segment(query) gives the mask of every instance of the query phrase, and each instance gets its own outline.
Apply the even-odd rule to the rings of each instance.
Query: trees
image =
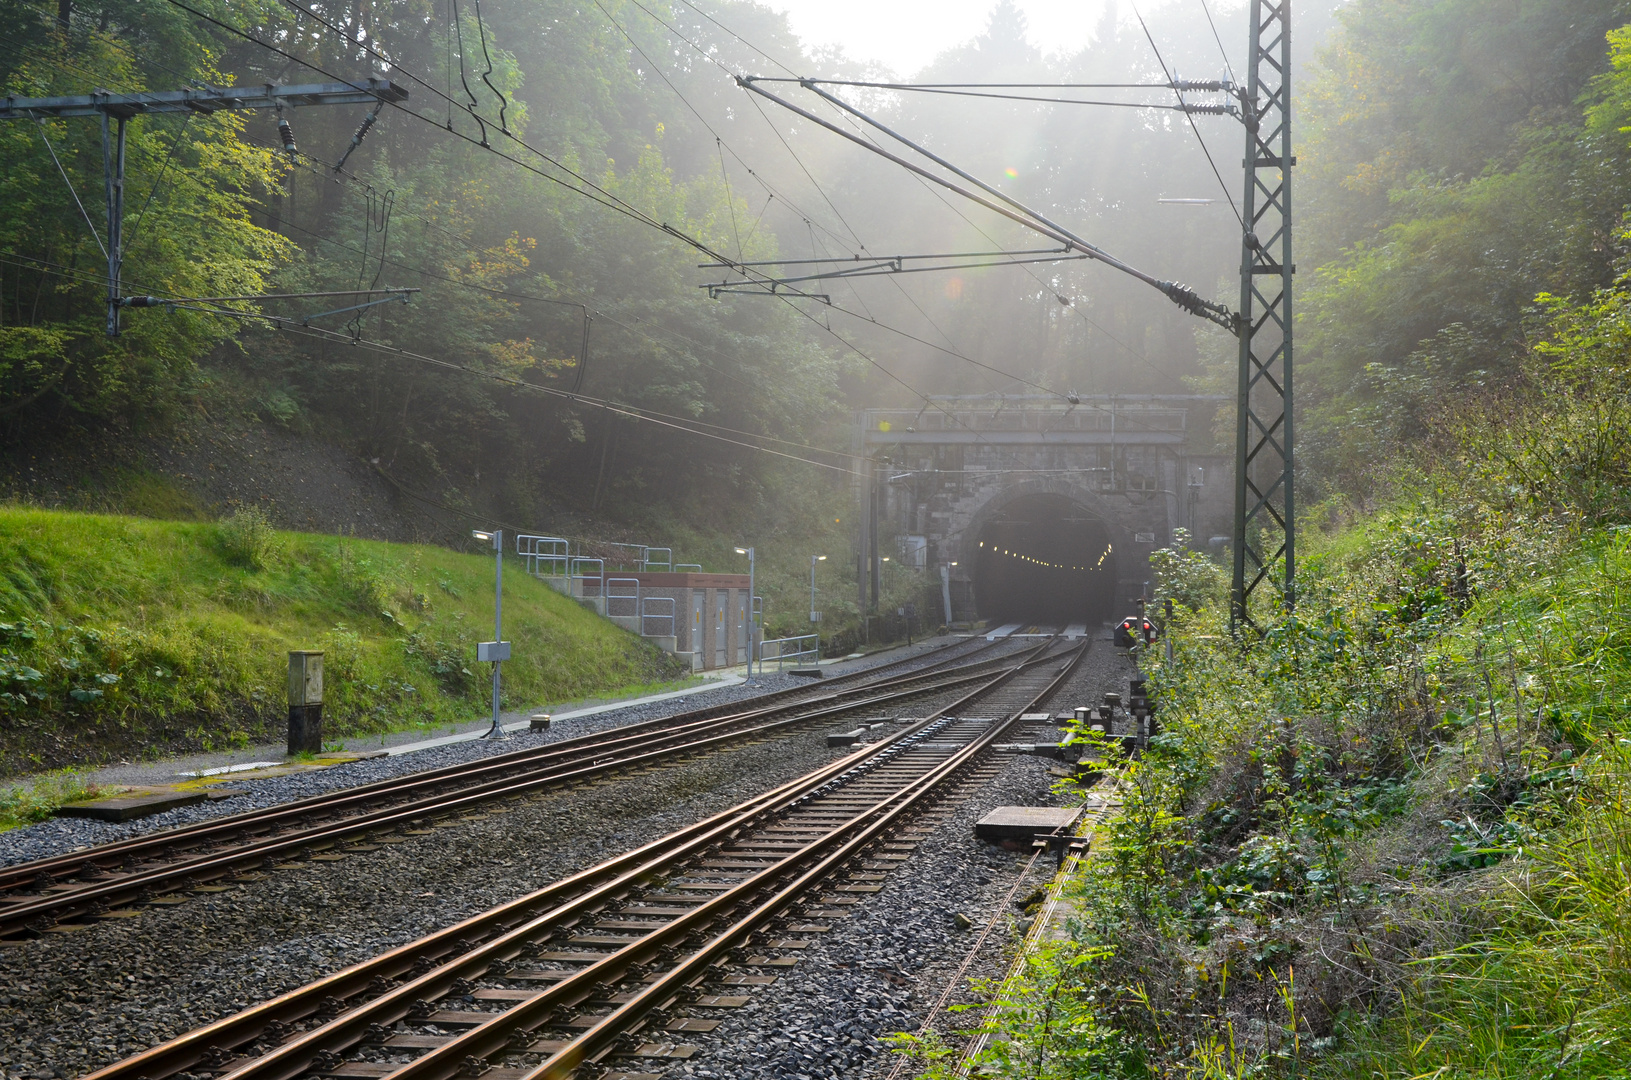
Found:
[[[1626,14],[1618,0],[1518,1],[1492,5],[1463,0],[1366,1],[1353,5],[1304,102],[1303,261],[1313,273],[1301,300],[1302,386],[1307,418],[1303,428],[1315,467],[1330,484],[1363,492],[1369,462],[1388,460],[1391,440],[1409,436],[1408,425],[1370,422],[1432,407],[1430,399],[1516,378],[1523,347],[1525,311],[1538,292],[1582,296],[1611,277],[1631,148],[1608,116],[1626,111],[1616,101],[1605,36]]]
[[[15,437],[31,423],[78,424],[149,421],[185,394],[198,357],[233,338],[235,325],[200,314],[176,312],[133,321],[123,338],[104,337],[105,294],[100,210],[103,175],[99,129],[93,119],[15,121],[0,125],[0,249],[0,424]],[[132,290],[159,295],[231,295],[260,292],[271,274],[292,252],[290,244],[251,220],[259,196],[278,181],[281,169],[270,152],[242,140],[243,118],[219,113],[207,116],[144,118],[131,123],[128,137],[126,259]],[[172,18],[149,19],[146,6],[118,0],[97,7],[77,6],[67,31],[31,5],[5,0],[0,16],[15,33],[13,47],[0,54],[0,79],[9,94],[34,97],[87,92],[87,82],[124,92],[171,84],[177,77],[219,82],[207,43]],[[177,73],[156,70],[150,58],[159,53],[185,66]]]

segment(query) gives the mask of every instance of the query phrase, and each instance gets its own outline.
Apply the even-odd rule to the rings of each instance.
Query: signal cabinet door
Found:
[[[697,657],[700,665],[705,667],[706,652],[704,645],[704,612],[705,594],[700,591],[692,591],[692,607],[691,650]]]
[[[726,654],[727,644],[726,616],[727,612],[728,594],[725,590],[717,590],[715,604],[715,667],[725,667],[728,663]]]

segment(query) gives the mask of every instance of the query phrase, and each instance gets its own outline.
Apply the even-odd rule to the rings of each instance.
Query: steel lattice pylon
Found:
[[[1295,560],[1293,448],[1292,253],[1291,184],[1291,111],[1290,0],[1252,0],[1249,68],[1242,103],[1247,128],[1239,338],[1240,342],[1231,603],[1231,626],[1256,626],[1251,614],[1251,599],[1263,584],[1276,591],[1285,611],[1293,608]]]

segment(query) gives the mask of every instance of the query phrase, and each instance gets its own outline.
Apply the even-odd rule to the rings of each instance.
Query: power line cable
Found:
[[[1197,140],[1220,187],[1225,195],[1232,212],[1241,226],[1242,230],[1246,228],[1244,219],[1213,158],[1191,115],[1186,110],[1185,115],[1192,132]],[[1135,4],[1134,12],[1158,63],[1171,82],[1171,74],[1147,25]],[[1183,104],[1183,91],[1174,88],[1174,92],[1180,104]]]
[[[794,70],[776,58],[773,53],[746,39],[716,18],[692,0],[679,0],[684,4],[726,34],[764,57],[797,82],[800,78]],[[1173,378],[1172,374],[1159,368],[1145,355],[1093,320],[1074,305],[1066,304],[1067,309],[1089,326],[1103,335],[1164,378]],[[920,177],[914,177],[915,181],[965,223],[973,228],[995,246],[1000,246],[994,238],[963,211]],[[708,52],[694,42],[689,42],[693,48],[718,66],[734,79],[735,75]],[[1033,271],[1026,267],[1025,271],[1045,292],[1058,294]],[[751,94],[749,98],[763,118],[764,112]],[[765,122],[780,136],[779,129],[765,117]],[[1065,86],[1089,87],[1093,84],[1060,84]],[[842,82],[838,80],[825,80],[829,82]],[[1021,87],[1030,84],[1014,84]]]
[[[611,193],[606,191],[546,154],[530,146],[512,132],[503,132],[507,137],[543,160],[581,182],[592,191],[576,187],[529,164],[492,146],[477,141],[462,133],[454,131],[454,135],[473,145],[479,145],[493,153],[543,178],[567,188],[617,212],[660,230],[715,259],[724,262],[731,262],[727,257],[712,249],[703,242],[687,235],[667,224],[659,221]],[[206,14],[180,0],[168,0],[168,2],[226,31],[278,54],[331,78],[346,82],[349,86],[355,84],[312,63],[260,39],[249,33]],[[380,58],[383,62],[391,63],[375,50],[340,30],[331,26],[331,31],[337,33],[357,47],[366,49],[370,54]],[[428,118],[396,102],[391,102],[393,107],[425,122]],[[790,304],[803,315],[820,325],[821,323],[792,303],[791,297],[782,296],[783,301]],[[406,75],[422,85],[429,85],[398,65],[393,65],[395,70],[401,70]],[[897,333],[905,333],[875,320],[874,324]],[[870,362],[877,363],[858,350],[854,350]],[[927,342],[921,342],[937,349],[943,348]],[[919,396],[929,400],[921,392],[913,391]],[[825,126],[829,126],[818,118],[814,118]],[[891,373],[890,377],[900,381]],[[1029,383],[1045,390],[1037,384]],[[472,112],[465,107],[464,111]],[[435,93],[434,87],[429,88]],[[960,357],[967,360],[972,358]],[[904,336],[913,337],[909,334]],[[745,277],[750,275],[744,273]],[[1027,382],[1028,380],[1017,380]]]
[[[1227,52],[1221,40],[1207,0],[1199,0],[1226,69],[1232,83],[1238,84],[1238,80],[1235,75]]]
[[[179,311],[264,322],[281,331],[297,333],[294,327],[313,332],[300,335],[363,346],[437,364],[510,385],[643,419],[661,425],[839,471],[849,471],[840,467],[697,430],[692,425],[751,439],[759,439],[842,458],[854,458],[849,452],[805,444],[666,413],[643,406],[566,391],[416,353],[385,343],[306,325],[294,317],[216,307],[200,306],[163,288],[132,282],[135,286],[172,302],[160,306],[172,306]],[[65,266],[18,253],[0,250],[0,258],[15,266],[30,265],[90,284],[103,283],[100,277]]]
[[[893,333],[899,334],[907,339],[948,354],[977,366],[984,368],[1011,380],[1022,384],[1031,386],[1036,389],[1040,390],[1051,395],[1060,396],[1057,392],[1032,380],[1029,380],[1016,376],[1009,372],[1004,371],[993,366],[974,359],[954,349],[949,349],[906,332],[882,322],[869,315],[861,315],[838,306],[838,310],[853,317],[861,319],[874,325]],[[399,268],[420,273],[452,283],[474,288],[484,292],[488,292],[496,296],[500,296],[523,297],[541,301],[547,303],[551,303],[560,304],[566,306],[575,306],[584,309],[587,317],[587,309],[586,305],[540,297],[524,297],[524,294],[518,294],[503,290],[498,290],[484,289],[478,286],[473,286],[468,283],[458,281],[452,278],[419,268],[407,266],[390,259],[390,264]],[[261,44],[275,52],[290,58],[294,62],[298,62],[332,78],[337,77],[315,65],[296,57],[294,57],[273,46],[266,45],[241,31],[237,31],[233,28],[219,23],[218,21],[211,19],[207,16],[202,16],[210,21],[223,26],[224,29],[232,30],[239,35],[258,44]],[[289,226],[307,234],[313,236],[322,241],[356,253],[360,253],[358,250],[349,246],[316,233],[297,225],[292,222],[286,222]],[[515,163],[520,164],[531,171],[537,172],[523,162],[520,162],[513,158],[500,152],[489,146],[484,148],[491,150],[500,156]],[[181,175],[185,176],[197,184],[202,185],[202,182],[192,177],[184,171],[181,171]],[[177,6],[180,6],[190,11],[194,9],[189,8],[184,4],[177,3]],[[475,142],[467,136],[461,136],[468,142]],[[367,185],[365,181],[360,181],[371,191],[373,186]],[[573,188],[569,185],[565,185],[571,190],[576,191],[580,189]],[[723,256],[714,255],[715,257],[725,261]],[[403,109],[413,115],[418,116],[410,110]],[[624,325],[614,320],[610,320],[619,325]],[[654,327],[660,331],[664,329],[660,327]],[[720,374],[729,374],[721,371]],[[353,39],[347,38],[357,44]],[[579,194],[587,194],[580,191]],[[705,118],[703,123],[707,124]],[[788,151],[792,152],[790,146]],[[625,325],[624,329],[629,329]],[[830,325],[826,329],[830,330]],[[892,374],[890,378],[895,378]],[[674,28],[669,27],[670,31]],[[694,47],[696,43],[692,43]],[[416,79],[415,81],[423,81]],[[665,231],[668,231],[665,226]],[[940,328],[936,327],[937,331]],[[683,94],[681,96],[683,101]],[[920,394],[918,396],[925,396]],[[549,177],[545,178],[554,179]],[[943,331],[940,332],[944,335]],[[795,152],[795,158],[797,157]],[[836,207],[834,209],[836,213]],[[709,254],[715,254],[710,252]],[[176,0],[171,1],[176,2]]]

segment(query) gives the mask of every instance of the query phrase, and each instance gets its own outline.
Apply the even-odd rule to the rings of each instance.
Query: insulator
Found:
[[[379,105],[365,117],[346,150],[334,167],[335,172],[339,172],[354,150],[358,148],[377,119],[379,111],[383,106],[383,100]]]
[[[291,157],[296,156],[298,149],[290,125],[287,120],[280,116],[277,121],[277,127],[284,151]]]

